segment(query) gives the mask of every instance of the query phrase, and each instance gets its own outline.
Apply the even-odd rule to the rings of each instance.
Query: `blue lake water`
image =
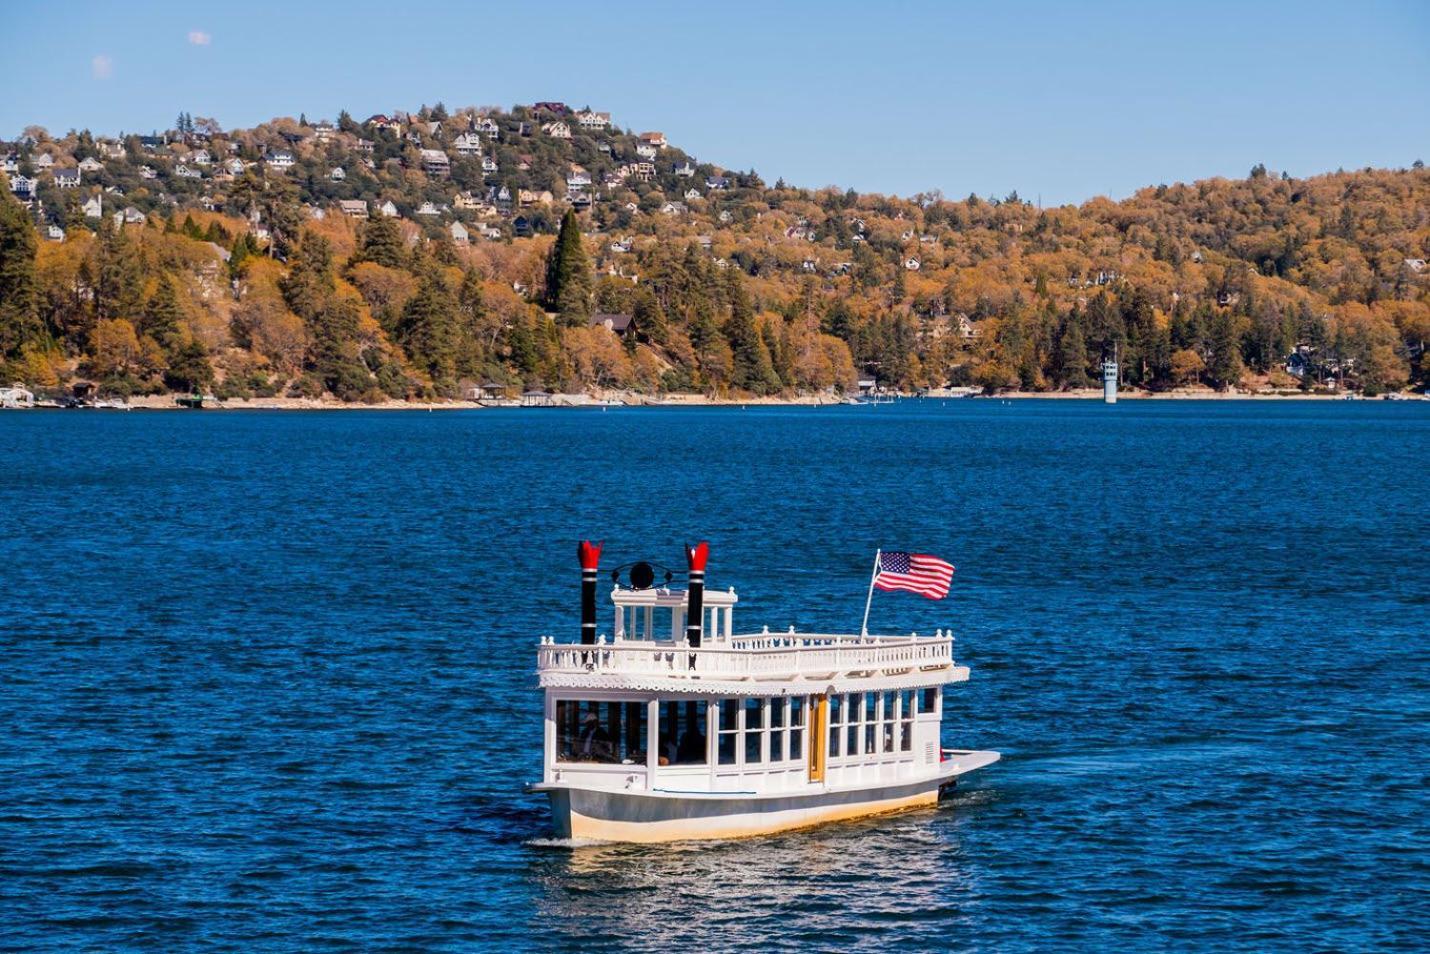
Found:
[[[0,654],[0,946],[50,950],[841,950],[1422,949],[1430,929],[1430,701],[1429,404],[927,401],[880,407],[443,412],[0,413]],[[605,538],[604,566],[646,557],[676,566],[683,541],[711,540],[710,586],[738,588],[737,628],[857,629],[875,547],[931,551],[959,565],[948,600],[877,594],[871,630],[953,630],[973,679],[949,695],[944,742],[1005,753],[938,809],[752,841],[658,847],[556,845],[548,837],[545,803],[520,791],[540,770],[540,701],[532,673],[536,636],[577,634],[575,540]]]

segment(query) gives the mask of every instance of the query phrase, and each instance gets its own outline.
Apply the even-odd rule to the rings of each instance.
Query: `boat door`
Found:
[[[829,706],[827,694],[819,694],[811,698],[813,703],[810,708],[809,767],[809,782],[824,782],[828,747],[828,716]]]

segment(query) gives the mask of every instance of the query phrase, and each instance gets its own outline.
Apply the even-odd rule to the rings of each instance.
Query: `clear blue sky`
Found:
[[[1402,167],[1430,155],[1430,1],[1225,3],[929,2],[604,3],[306,2],[237,4],[68,2],[55,9],[3,0],[7,36],[0,64],[0,136],[13,137],[28,124],[112,133],[166,128],[181,109],[240,127],[282,115],[332,118],[341,107],[359,116],[428,104],[505,106],[549,98],[610,111],[621,126],[660,130],[700,159],[812,187],[831,184],[901,194],[937,188],[952,196],[1018,193],[1050,204],[1128,194],[1140,185],[1245,173],[1256,162],[1299,175],[1368,165]]]

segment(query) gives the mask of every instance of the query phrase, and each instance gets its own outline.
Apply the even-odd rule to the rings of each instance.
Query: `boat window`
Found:
[[[617,764],[643,764],[646,760],[647,734],[646,704],[642,702],[622,702],[557,699],[556,704],[556,760],[563,762],[595,762]]]
[[[846,755],[854,755],[861,751],[859,745],[860,723],[866,716],[866,703],[864,694],[855,693],[849,696],[847,702],[847,714]]]
[[[893,752],[895,747],[895,728],[897,692],[887,691],[882,694],[883,709],[880,725],[880,752],[885,753]]]
[[[843,735],[843,718],[842,695],[831,695],[828,700],[829,708],[829,734],[828,757],[838,757],[841,753],[841,742]]]
[[[795,697],[790,699],[788,757],[791,761],[803,758],[803,733],[805,705],[805,697]]]
[[[900,714],[899,751],[911,751],[912,741],[912,725],[914,713],[915,695],[914,690],[903,690],[900,695],[901,710]]]
[[[707,714],[707,702],[702,701],[663,701],[659,703],[659,765],[683,765],[706,764],[708,756],[706,736]]]
[[[765,700],[761,698],[747,698],[745,702],[745,764],[759,763],[763,761],[763,753],[764,725],[763,712]]]
[[[768,703],[769,721],[770,725],[769,762],[781,762],[785,760],[785,747],[786,733],[785,729],[787,700],[782,698],[771,698]]]
[[[939,691],[939,687],[927,687],[922,690],[919,708],[920,713],[929,714],[936,712],[938,704]]]
[[[718,763],[722,765],[733,765],[737,763],[737,752],[739,724],[740,700],[731,698],[719,700]]]

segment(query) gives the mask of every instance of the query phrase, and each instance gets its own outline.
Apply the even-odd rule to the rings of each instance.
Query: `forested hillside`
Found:
[[[344,400],[458,396],[469,385],[492,381],[516,387],[767,394],[849,389],[862,376],[902,389],[958,385],[1049,391],[1090,385],[1103,354],[1117,348],[1126,384],[1157,390],[1186,385],[1385,391],[1426,384],[1425,340],[1430,337],[1430,175],[1417,160],[1410,169],[1339,172],[1298,180],[1257,167],[1246,177],[1150,187],[1125,200],[1042,209],[1015,196],[950,200],[936,193],[903,198],[794,187],[696,160],[658,134],[620,130],[604,114],[548,103],[509,109],[442,109],[321,124],[287,118],[236,132],[183,114],[170,132],[106,139],[82,130],[59,137],[37,128],[1,148],[7,187],[0,195],[0,353],[6,379],[50,389],[88,380],[117,395],[209,388],[221,396],[332,395]]]

